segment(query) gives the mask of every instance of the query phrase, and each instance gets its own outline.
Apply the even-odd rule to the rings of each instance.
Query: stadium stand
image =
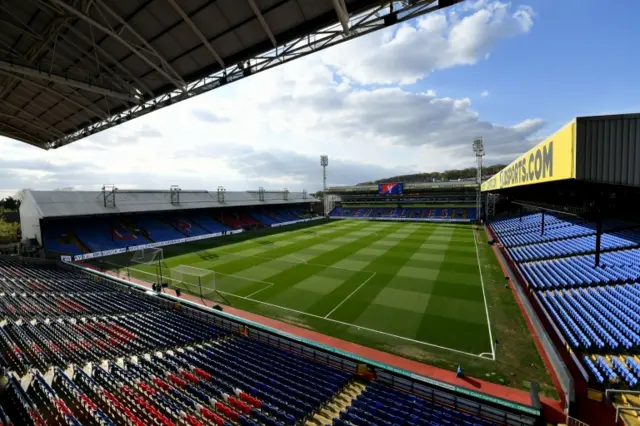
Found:
[[[385,208],[379,207],[361,208],[335,207],[328,216],[336,218],[376,218],[380,219],[415,218],[429,218],[439,220],[453,220],[457,219],[476,220],[476,208],[421,208],[411,207]]]
[[[176,309],[174,304],[115,281],[67,267],[60,269],[56,265],[0,260],[0,313],[6,324],[0,328],[0,367],[7,372],[6,405],[0,407],[0,420],[7,426],[12,418],[18,424],[179,425],[298,425],[310,420],[338,398],[344,406],[332,421],[334,425],[412,424],[419,425],[492,425],[504,422],[507,414],[494,409],[495,421],[399,390],[377,380],[365,384],[355,380],[355,373],[291,352],[237,332],[238,327],[226,328],[212,316],[186,308]],[[510,425],[533,425],[536,419],[510,415]],[[26,391],[21,384],[24,377],[30,378]]]
[[[583,353],[581,360],[591,379],[597,384],[637,389],[640,382],[640,359],[637,354],[640,350],[640,228],[618,220],[604,221],[601,243],[602,252],[599,266],[595,266],[596,229],[595,224],[579,219],[550,214],[545,215],[545,230],[542,234],[541,213],[535,213],[516,218],[503,218],[494,220],[491,226],[531,288],[536,292],[544,309],[573,350]]]
[[[245,211],[239,209],[225,212],[192,212],[147,214],[121,217],[117,219],[100,217],[63,221],[44,222],[43,235],[44,247],[49,250],[63,253],[78,254],[122,248],[150,243],[174,240],[187,237],[204,235],[240,229],[260,227],[300,220],[305,215],[298,210],[290,209],[269,210],[263,209],[254,209]]]

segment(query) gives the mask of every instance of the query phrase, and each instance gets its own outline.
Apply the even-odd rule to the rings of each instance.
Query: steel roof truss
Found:
[[[55,141],[54,147],[60,147],[95,133],[99,132],[144,115],[161,108],[171,105],[217,88],[250,75],[263,71],[367,33],[389,26],[391,22],[402,22],[438,9],[435,0],[426,0],[416,3],[398,3],[395,10],[386,5],[381,5],[365,13],[349,18],[349,35],[345,36],[343,24],[338,24],[330,27],[301,37],[262,55],[258,55],[246,62],[246,66],[240,67],[235,65],[189,84],[186,87],[186,91],[176,90],[162,95],[154,99],[144,102],[105,120],[95,123],[80,131],[69,134]],[[388,18],[393,15],[393,19]]]
[[[199,38],[203,45],[211,54],[221,68],[225,68],[224,62],[208,40],[195,24],[176,2],[175,0],[167,0],[174,8],[183,20],[191,29],[195,35]]]
[[[249,5],[256,16],[260,24],[274,47],[277,48],[278,44],[271,30],[259,9],[253,0],[246,0]]]

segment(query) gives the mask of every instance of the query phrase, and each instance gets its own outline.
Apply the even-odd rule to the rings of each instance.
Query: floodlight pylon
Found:
[[[478,186],[476,196],[476,211],[477,219],[480,220],[481,212],[481,191],[482,177],[483,157],[485,154],[483,142],[483,137],[477,137],[473,140],[472,147],[476,157],[477,169],[477,177],[476,182]]]

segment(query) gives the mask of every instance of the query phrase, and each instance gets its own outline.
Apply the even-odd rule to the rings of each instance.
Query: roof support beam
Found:
[[[55,38],[65,24],[67,18],[59,18],[52,21],[43,32],[41,41],[33,45],[28,52],[21,54],[29,63],[33,62],[42,52],[46,50],[49,45]],[[8,93],[12,92],[18,83],[16,79],[9,80],[9,81],[0,92],[0,99],[4,99]]]
[[[204,35],[198,28],[195,24],[176,2],[175,0],[167,0],[173,6],[176,11],[181,17],[185,23],[189,26],[194,33],[200,40],[205,47],[211,54],[218,64],[224,69],[225,65],[222,59],[218,54],[211,44]]]
[[[178,89],[183,91],[185,83],[180,79],[171,76],[152,61],[145,55],[141,53],[139,49],[129,43],[113,30],[99,23],[85,14],[60,0],[48,0],[51,2],[77,17],[92,26],[96,27],[116,40],[137,56],[148,65],[154,69]],[[119,22],[133,34],[142,40],[142,37],[138,34],[110,9],[106,8]],[[159,60],[168,66],[164,60],[156,53],[155,54]],[[95,0],[96,4],[100,3],[104,7],[98,0]],[[156,51],[151,49],[152,53]]]
[[[70,97],[66,94],[50,87],[46,85],[37,83],[35,81],[0,70],[0,75],[8,76],[20,81],[24,84],[30,85],[39,88],[52,94],[57,98],[62,98],[66,101],[82,109],[91,114],[99,117],[104,120],[108,119],[108,114],[94,104],[90,104],[95,110],[81,104]]]
[[[349,15],[344,0],[332,0],[333,5],[337,15],[339,21],[342,26],[344,34],[348,35],[350,31],[349,24]]]
[[[269,38],[274,48],[277,47],[277,42],[274,36],[262,14],[253,0],[246,0],[253,11],[261,25],[263,29]]]
[[[4,129],[5,128],[11,129],[12,131],[22,135],[27,136],[26,142],[29,140],[34,140],[38,143],[42,145],[40,148],[44,148],[44,146],[46,143],[44,140],[40,139],[34,135],[31,134],[22,129],[19,128],[11,125],[5,122],[0,121],[0,128]]]
[[[143,37],[131,27],[132,26],[110,8],[101,0],[94,0],[96,4],[96,7],[103,9],[115,19],[136,38],[138,39],[146,51],[150,53],[158,59],[165,70],[169,73],[173,75],[173,78],[177,83],[176,87],[180,90],[185,91],[186,84],[182,79],[181,75],[168,63],[162,55],[150,45],[146,38]]]
[[[139,90],[143,91],[150,95],[153,95],[149,87],[139,79],[134,76],[128,69],[112,56],[104,49],[97,45],[80,31],[76,29],[73,25],[70,25],[66,28],[77,37],[81,39],[88,44],[92,46],[95,51],[109,60],[110,64],[112,64],[117,68],[124,73],[124,76],[131,80],[127,82],[122,78],[118,78],[123,81],[129,86],[133,86],[132,82],[135,82],[138,86]],[[76,48],[82,55],[82,49],[70,40],[65,33],[59,36],[68,43]],[[111,65],[104,64],[100,64],[106,71],[111,73],[114,71],[108,67]]]
[[[55,127],[51,125],[30,113],[24,109],[19,108],[18,106],[14,105],[6,100],[0,100],[0,104],[10,108],[17,111],[16,115],[20,114],[27,117],[30,121],[34,122],[34,121],[46,126],[46,127],[55,131]],[[13,96],[16,96],[16,99],[22,99],[15,94],[14,93]],[[48,112],[52,113],[52,111],[48,109],[47,113]]]
[[[134,97],[127,94],[118,92],[98,86],[61,76],[49,73],[32,68],[14,64],[0,60],[0,69],[13,73],[36,78],[58,84],[69,86],[114,98],[131,102],[136,102],[139,100]]]
[[[46,129],[29,121],[17,116],[13,115],[7,114],[0,112],[0,117],[4,117],[8,119],[19,121],[27,125],[27,126],[35,128],[51,136],[55,137],[59,137],[64,136],[64,133],[54,128]]]

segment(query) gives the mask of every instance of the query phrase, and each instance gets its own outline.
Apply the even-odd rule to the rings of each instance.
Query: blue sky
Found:
[[[46,152],[21,143],[0,138],[0,196],[21,188],[54,188],[96,189],[108,182],[123,188],[167,188],[174,183],[191,189],[210,189],[222,185],[231,191],[261,187],[317,190],[321,182],[319,155],[330,155],[329,183],[337,186],[403,174],[474,166],[469,144],[475,136],[484,136],[487,163],[507,163],[576,116],[640,111],[640,90],[634,79],[639,62],[635,40],[640,39],[640,30],[635,21],[640,14],[640,2],[629,0],[468,0],[455,7],[344,43],[156,112],[62,148]]]
[[[417,85],[433,88],[445,95],[457,97],[484,90],[490,90],[490,97],[477,101],[477,107],[483,117],[492,121],[506,124],[518,122],[524,117],[534,116],[543,118],[547,123],[542,133],[551,132],[575,116],[596,114],[640,111],[640,90],[633,77],[640,65],[640,60],[634,40],[640,40],[640,28],[637,24],[637,18],[640,14],[640,2],[629,0],[598,1],[594,0],[532,0],[512,3],[530,5],[535,12],[535,25],[529,34],[502,41],[491,53],[489,59],[469,67],[461,67],[436,73]]]

